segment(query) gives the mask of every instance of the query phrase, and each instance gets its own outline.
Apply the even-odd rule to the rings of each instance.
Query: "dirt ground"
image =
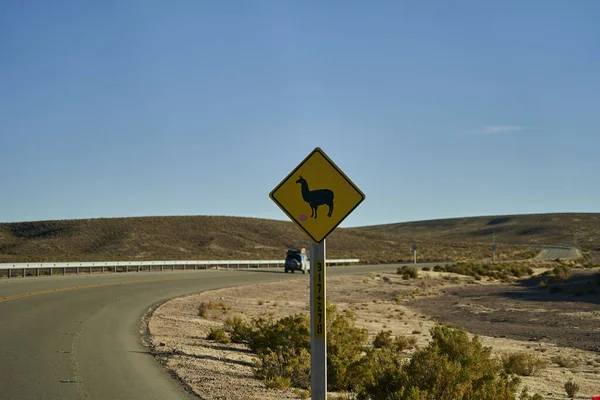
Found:
[[[505,337],[517,340],[553,343],[560,346],[593,351],[600,355],[600,287],[596,283],[593,271],[580,271],[566,282],[554,285],[562,290],[557,293],[552,293],[547,289],[540,288],[541,277],[537,276],[512,285],[470,285],[444,290],[442,295],[425,299],[419,299],[409,302],[408,305],[434,318],[439,322],[467,328],[471,333],[495,337]]]
[[[480,336],[484,345],[491,346],[497,355],[519,351],[537,352],[549,365],[537,377],[523,377],[523,384],[549,398],[565,398],[564,384],[571,376],[581,387],[579,398],[588,398],[600,394],[600,313],[597,294],[574,297],[565,293],[538,300],[533,281],[526,284],[497,284],[446,273],[422,272],[418,279],[405,281],[397,274],[369,274],[333,277],[327,279],[327,299],[341,310],[352,309],[357,319],[357,326],[367,328],[371,339],[381,330],[391,330],[395,336],[415,336],[419,346],[425,346],[430,339],[429,330],[437,321],[464,328]],[[309,288],[307,279],[216,290],[174,299],[158,307],[148,321],[149,345],[159,361],[193,391],[205,399],[255,400],[297,399],[302,395],[294,390],[268,390],[252,374],[253,355],[242,346],[234,344],[223,345],[205,339],[210,327],[220,327],[224,320],[237,314],[246,318],[271,313],[277,318],[296,313],[309,311]],[[198,317],[198,305],[211,300],[226,304],[227,310],[215,309],[205,318]],[[558,354],[578,361],[578,366],[571,369],[560,367],[550,360]]]

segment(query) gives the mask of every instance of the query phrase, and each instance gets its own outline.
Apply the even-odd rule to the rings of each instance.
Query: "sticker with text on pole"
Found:
[[[270,194],[270,198],[316,243],[321,243],[366,197],[361,191],[335,164],[320,148],[315,148]]]
[[[315,260],[315,289],[313,292],[313,312],[315,316],[315,338],[324,338],[326,333],[324,313],[325,313],[325,287],[326,283],[324,277],[324,260]]]

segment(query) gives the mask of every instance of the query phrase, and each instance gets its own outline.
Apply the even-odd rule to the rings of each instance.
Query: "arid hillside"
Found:
[[[44,221],[0,224],[0,262],[51,261],[151,260],[184,259],[266,259],[283,257],[288,247],[308,247],[309,243],[304,234],[290,222],[261,219],[217,216],[181,216]],[[412,256],[410,247],[413,242],[419,243],[419,261],[469,260],[490,257],[489,243],[481,237],[479,241],[470,233],[478,223],[456,223],[450,228],[447,221],[430,221],[377,227],[338,229],[328,239],[328,258],[359,258],[365,262],[386,262],[409,261]],[[525,248],[502,245],[503,236],[499,230],[498,254],[500,258],[529,258],[533,253]],[[532,243],[551,241],[555,236],[540,233],[523,236],[523,242]],[[561,229],[557,226],[553,226],[552,231]],[[498,229],[505,224],[497,224]]]

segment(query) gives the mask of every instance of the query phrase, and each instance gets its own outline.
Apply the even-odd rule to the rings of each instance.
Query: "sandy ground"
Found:
[[[468,285],[445,290],[439,296],[411,301],[409,305],[441,322],[467,327],[471,333],[497,337],[505,337],[518,340],[550,342],[562,346],[593,351],[600,355],[600,287],[596,282],[595,275],[596,271],[576,270],[570,279],[551,285],[562,290],[556,293],[540,287],[541,276],[535,276],[511,285]]]
[[[301,398],[301,394],[294,390],[267,390],[261,382],[253,377],[252,368],[253,355],[242,346],[233,344],[223,345],[205,339],[210,327],[220,327],[224,320],[237,314],[246,318],[273,313],[277,318],[300,312],[308,312],[309,290],[307,275],[306,280],[255,285],[217,290],[174,299],[157,308],[148,322],[150,347],[159,361],[193,391],[205,399],[219,399],[238,400],[255,399],[268,400]],[[391,330],[394,335],[415,336],[419,345],[425,346],[430,339],[429,330],[440,318],[434,318],[421,301],[437,299],[460,290],[480,290],[479,296],[488,291],[498,290],[497,286],[510,287],[445,273],[423,272],[418,279],[406,281],[396,274],[369,274],[327,278],[328,300],[337,305],[340,310],[351,309],[357,318],[357,326],[367,328],[372,339],[379,330]],[[571,377],[582,387],[578,398],[588,398],[600,394],[600,353],[579,348],[560,346],[547,335],[543,339],[520,337],[516,340],[498,335],[480,335],[484,345],[491,346],[497,355],[519,351],[537,352],[550,365],[535,377],[524,377],[523,381],[530,389],[550,398],[565,398],[564,383]],[[216,309],[206,318],[198,317],[198,306],[210,299],[227,305],[228,310]],[[491,306],[448,299],[447,307],[475,310],[484,313]],[[551,363],[551,357],[561,355],[577,359],[580,365],[572,370]],[[538,302],[535,309],[540,315],[552,313],[554,305],[550,302]],[[572,321],[591,316],[586,308],[572,315]],[[469,328],[469,318],[463,318],[453,324]],[[600,325],[597,319],[587,328],[592,335]],[[511,323],[500,320],[493,323],[502,331],[502,327]],[[503,302],[495,306],[508,313]],[[434,306],[443,314],[444,307],[438,303]]]

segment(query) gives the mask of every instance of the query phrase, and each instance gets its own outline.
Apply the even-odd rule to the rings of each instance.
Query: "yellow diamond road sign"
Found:
[[[366,198],[361,191],[335,164],[320,148],[315,148],[270,194],[271,199],[316,243],[320,243]]]

